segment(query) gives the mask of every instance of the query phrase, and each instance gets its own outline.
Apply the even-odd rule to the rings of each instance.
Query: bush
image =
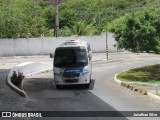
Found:
[[[15,85],[21,89],[22,89],[22,84],[21,86],[22,81],[24,78],[24,76],[22,72],[21,74],[18,70],[18,76],[16,72],[17,71],[13,71],[13,73],[11,77],[11,82]]]

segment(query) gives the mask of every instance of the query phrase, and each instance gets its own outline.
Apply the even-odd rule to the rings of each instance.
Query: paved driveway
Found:
[[[26,105],[29,107],[36,110],[69,111],[71,110],[76,111],[160,111],[160,102],[151,98],[144,96],[122,87],[113,81],[114,74],[123,70],[129,69],[135,67],[152,64],[156,63],[160,63],[160,55],[144,54],[139,55],[133,54],[124,54],[120,53],[118,54],[112,54],[111,60],[107,62],[103,60],[101,61],[93,62],[93,76],[91,77],[95,79],[94,90],[87,90],[83,88],[83,86],[70,87],[66,87],[60,90],[56,90],[55,86],[56,85],[52,84],[53,78],[53,71],[48,72],[37,75],[31,78],[26,79],[24,84],[24,88],[28,95],[31,101]],[[134,119],[133,117],[128,119]]]

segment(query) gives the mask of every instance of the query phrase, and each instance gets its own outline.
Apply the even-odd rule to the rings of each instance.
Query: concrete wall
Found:
[[[93,52],[105,52],[106,50],[106,33],[102,33],[101,35],[97,36],[85,36],[73,37],[75,36],[69,37],[61,37],[57,38],[53,37],[43,38],[28,38],[10,39],[0,39],[0,56],[7,56],[24,55],[41,55],[48,54],[52,52],[54,52],[55,48],[59,45],[67,40],[72,39],[76,39],[86,40],[90,42]],[[108,44],[108,48],[110,52],[113,51],[117,51],[117,49],[112,46],[116,43],[116,42],[114,38],[112,33],[108,33],[107,38]]]
[[[117,44],[117,42],[116,41],[113,33],[107,33],[107,38],[108,46],[108,50],[109,52],[113,52],[117,51],[117,47],[115,47],[113,46]]]

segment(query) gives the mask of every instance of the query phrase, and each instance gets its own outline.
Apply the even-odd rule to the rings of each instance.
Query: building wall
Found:
[[[77,36],[67,37],[57,37],[59,38],[54,37],[36,38],[27,38],[9,39],[0,39],[0,56],[10,56],[23,55],[21,56],[30,55],[42,55],[46,54],[53,53],[56,47],[61,44],[67,40],[73,39],[88,40],[91,45],[93,52],[106,52],[106,33],[102,33],[101,35],[97,36],[83,36],[75,37]],[[107,35],[107,39],[109,52],[112,52],[117,51],[117,48],[113,47],[113,46],[116,42],[114,38],[112,33],[108,33]]]

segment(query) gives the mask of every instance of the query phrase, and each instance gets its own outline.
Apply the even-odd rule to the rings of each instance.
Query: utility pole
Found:
[[[55,37],[59,37],[59,7],[58,9],[59,4],[59,0],[56,0],[56,5],[55,3],[56,7],[55,18],[55,30],[54,31]]]
[[[108,48],[108,32],[106,32],[106,60],[108,60],[108,53],[109,55]]]

